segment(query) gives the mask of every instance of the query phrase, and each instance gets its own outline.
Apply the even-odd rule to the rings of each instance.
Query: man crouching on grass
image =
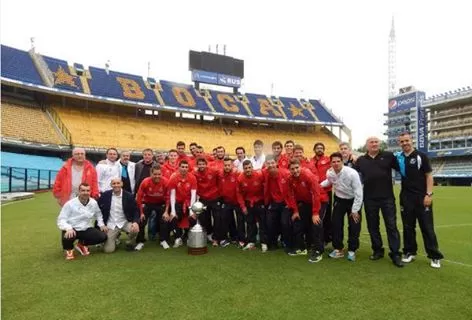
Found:
[[[65,252],[65,256],[66,260],[74,260],[74,254],[73,252],[75,240],[78,240],[74,248],[82,255],[86,256],[90,254],[87,246],[102,243],[106,240],[107,228],[104,223],[101,211],[96,201],[90,197],[91,188],[89,184],[85,183],[81,183],[78,189],[79,195],[65,203],[61,210],[57,220],[57,224],[62,233],[62,245]],[[92,227],[95,218],[100,230]]]

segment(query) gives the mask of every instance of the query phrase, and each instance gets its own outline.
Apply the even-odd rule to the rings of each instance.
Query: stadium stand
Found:
[[[298,98],[283,97],[276,99],[270,98],[261,94],[253,94],[241,95],[242,100],[231,94],[214,91],[209,91],[209,95],[205,97],[191,85],[160,80],[154,89],[140,76],[92,67],[91,66],[82,78],[73,73],[73,67],[69,67],[66,61],[55,58],[40,55],[36,53],[46,64],[54,79],[53,87],[65,91],[87,93],[101,99],[118,99],[129,104],[138,102],[149,104],[159,109],[173,109],[177,108],[185,112],[217,113],[235,117],[245,118],[286,121],[296,120],[310,124],[330,124],[342,126],[342,122],[337,119],[317,100],[309,100],[306,107]],[[13,67],[2,73],[2,78],[16,79],[37,84],[44,85],[27,52],[7,47],[2,45],[2,64],[7,63],[12,66],[16,60],[28,60],[17,68]],[[86,83],[87,90],[82,84]]]
[[[27,141],[56,144],[64,144],[58,133],[55,130],[51,121],[45,112],[38,107],[29,107],[17,104],[13,104],[8,102],[2,101],[1,108],[2,124],[1,133],[2,137],[12,138]]]
[[[6,46],[2,45],[1,48],[1,73],[2,77],[6,77],[14,80],[26,82],[39,85],[44,85],[38,72],[35,67],[31,58],[27,52]]]
[[[149,147],[164,150],[175,148],[176,141],[181,140],[188,142],[196,141],[208,151],[220,144],[224,145],[229,153],[233,153],[235,148],[239,146],[245,147],[248,152],[252,150],[252,143],[257,138],[269,143],[276,140],[284,141],[290,139],[305,146],[308,152],[316,141],[322,141],[326,144],[328,151],[334,151],[337,147],[337,139],[326,131],[319,131],[311,133],[303,132],[293,132],[273,129],[269,130],[265,127],[238,127],[234,125],[220,126],[208,123],[203,124],[180,120],[159,120],[152,118],[137,117],[129,114],[111,113],[96,111],[86,111],[68,107],[67,108],[54,106],[54,109],[71,133],[74,146],[90,146],[101,148],[116,147],[139,150]]]

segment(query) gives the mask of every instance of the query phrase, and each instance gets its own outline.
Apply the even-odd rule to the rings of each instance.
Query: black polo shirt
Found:
[[[405,176],[402,175],[402,192],[406,192],[420,195],[424,196],[427,190],[426,187],[426,174],[433,172],[431,166],[429,159],[426,154],[415,149],[409,156],[404,155],[405,159]]]
[[[379,152],[374,158],[373,158],[367,154],[360,156],[357,160],[354,167],[360,174],[364,187],[364,199],[374,199],[389,198],[394,196],[393,192],[392,169],[397,169],[398,165],[395,157],[393,153],[388,151]]]

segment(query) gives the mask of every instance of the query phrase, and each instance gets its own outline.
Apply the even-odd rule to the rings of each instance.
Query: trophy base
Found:
[[[197,248],[192,248],[188,247],[188,254],[191,255],[202,255],[207,253],[208,252],[208,248],[207,247]]]

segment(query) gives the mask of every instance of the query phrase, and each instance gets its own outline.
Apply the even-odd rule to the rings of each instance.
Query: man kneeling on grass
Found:
[[[111,181],[112,190],[105,191],[99,199],[98,203],[103,215],[103,219],[108,229],[107,235],[107,239],[104,245],[104,253],[111,253],[115,251],[116,247],[116,240],[120,235],[122,231],[127,233],[129,239],[126,246],[128,250],[134,250],[136,246],[136,239],[140,230],[139,225],[140,220],[138,207],[134,196],[129,192],[123,190],[123,183],[121,178],[113,178]]]
[[[62,208],[57,220],[57,224],[62,233],[62,245],[65,252],[65,256],[66,260],[74,260],[74,255],[73,250],[75,241],[78,240],[74,248],[82,255],[86,256],[90,254],[87,246],[102,243],[107,239],[106,233],[108,230],[103,221],[102,214],[96,200],[90,197],[91,188],[88,183],[81,183],[78,189],[79,193],[78,197],[68,200]],[[93,223],[96,218],[99,230],[93,227]]]

